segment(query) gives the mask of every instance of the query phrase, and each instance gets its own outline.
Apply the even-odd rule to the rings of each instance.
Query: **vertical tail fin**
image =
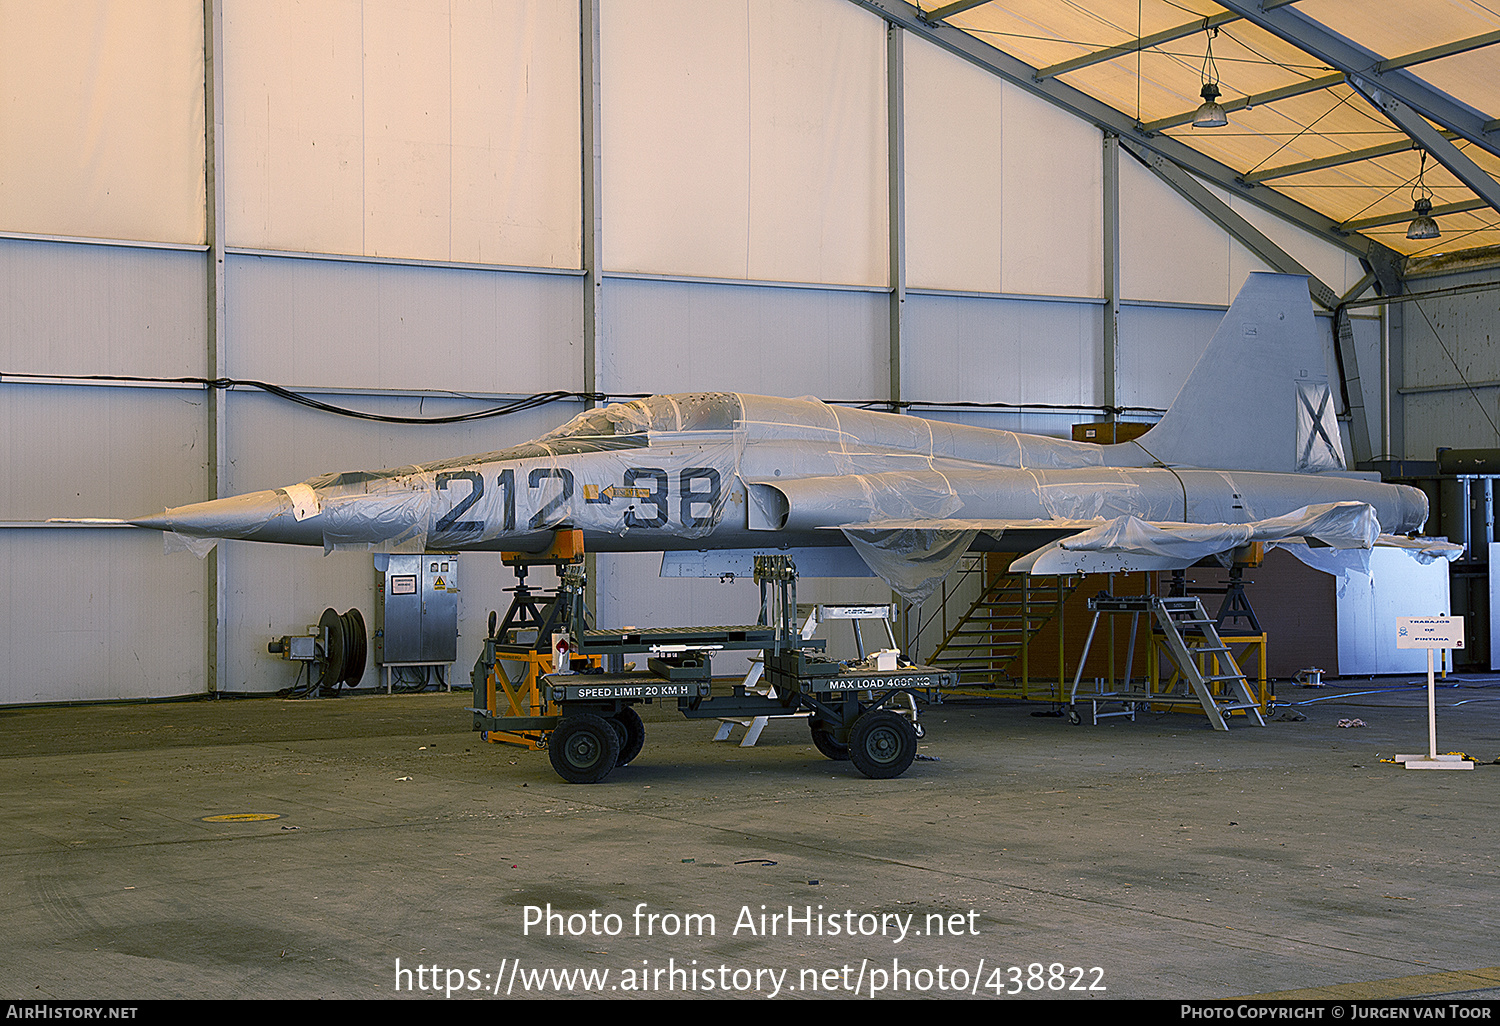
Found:
[[[1244,284],[1204,352],[1162,420],[1136,441],[1156,460],[1164,464],[1277,472],[1311,472],[1346,469],[1336,418],[1336,410],[1327,375],[1325,352],[1313,314],[1306,277],[1253,272]]]

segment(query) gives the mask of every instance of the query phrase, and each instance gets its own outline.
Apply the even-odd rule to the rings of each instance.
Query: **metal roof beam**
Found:
[[[1500,30],[1393,58],[1380,60],[1374,66],[1374,71],[1378,74],[1412,66],[1480,48],[1500,42]],[[1314,79],[1239,99],[1222,102],[1221,106],[1227,113],[1334,86],[1346,82],[1346,74],[1340,73]],[[1196,114],[1196,109],[1174,115],[1144,125],[1147,131],[1158,131],[1190,123]],[[1487,132],[1496,122],[1486,122],[1480,127]],[[1253,180],[1265,181],[1265,175]]]
[[[1487,33],[1443,44],[1400,57],[1382,61],[1376,67],[1376,72],[1384,72],[1444,58],[1492,45],[1500,41],[1500,30]]]
[[[927,12],[922,15],[924,19],[933,22],[939,22],[952,15],[957,14],[989,2],[989,0],[957,0]]]
[[[1280,166],[1246,174],[1242,179],[1248,184],[1258,184],[1265,181],[1296,175],[1409,151],[1420,147],[1412,140],[1406,137],[1400,141],[1353,151],[1348,151],[1328,156]],[[1454,133],[1443,132],[1444,137],[1448,139],[1457,138]]]
[[[1392,98],[1426,118],[1500,157],[1500,144],[1485,135],[1484,128],[1490,119],[1438,89],[1394,66],[1404,58],[1396,58],[1387,66],[1385,59],[1295,10],[1271,9],[1256,0],[1215,0],[1222,6],[1349,76],[1357,74]]]
[[[1238,180],[1236,171],[1177,140],[1161,135],[1145,137],[1134,119],[1085,93],[1055,79],[1035,81],[1036,69],[963,31],[948,25],[930,23],[914,5],[904,0],[848,0],[859,7],[907,29],[951,53],[1062,108],[1106,132],[1112,132],[1162,156],[1185,169],[1358,256],[1368,257],[1380,265],[1402,266],[1403,257],[1376,240],[1345,231],[1333,220],[1269,188],[1248,186]]]
[[[1397,97],[1386,91],[1383,85],[1370,81],[1362,75],[1350,75],[1350,83],[1358,90],[1389,119],[1416,141],[1432,156],[1489,206],[1500,213],[1500,184],[1461,150],[1448,140],[1422,116]]]
[[[1122,139],[1120,143],[1148,168],[1189,202],[1257,256],[1279,272],[1307,276],[1311,297],[1325,309],[1334,310],[1341,300],[1338,294],[1278,245],[1266,236],[1194,178],[1159,154],[1147,152],[1137,140]]]
[[[1343,84],[1346,80],[1346,75],[1340,73],[1307,80],[1233,100],[1225,100],[1220,106],[1228,113],[1270,103]],[[1191,123],[1196,115],[1196,109],[1184,112],[1141,125],[1144,131],[1157,132]]]
[[[1239,20],[1239,16],[1231,13],[1223,13],[1171,28],[1125,43],[1105,48],[1038,70],[1036,77],[1039,81],[1101,63],[1211,29],[1227,23]]]
[[[1344,227],[1352,231],[1362,231],[1366,229],[1411,221],[1415,215],[1411,209],[1396,213],[1357,219],[1342,223]],[[1488,204],[1481,199],[1470,200],[1434,206],[1430,212],[1430,216],[1434,217],[1486,208]]]

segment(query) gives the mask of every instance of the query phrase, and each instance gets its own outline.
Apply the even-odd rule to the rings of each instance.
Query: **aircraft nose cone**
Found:
[[[190,536],[303,544],[321,543],[321,529],[313,516],[298,522],[294,515],[292,502],[284,491],[266,490],[238,496],[212,500],[169,509],[160,514],[130,520],[131,525]]]

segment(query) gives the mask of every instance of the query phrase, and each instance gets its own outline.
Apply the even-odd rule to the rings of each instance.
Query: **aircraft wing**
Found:
[[[1345,502],[1305,506],[1284,516],[1240,524],[1196,524],[1148,521],[1130,515],[1107,520],[889,520],[846,525],[839,529],[873,570],[909,601],[919,601],[935,588],[971,547],[1016,549],[1016,540],[1034,541],[1038,545],[1010,564],[1012,572],[1051,575],[1181,569],[1252,542],[1301,544],[1311,549],[1368,551],[1382,539],[1374,510],[1365,503]],[[1454,557],[1441,547],[1461,548],[1428,540],[1423,548],[1431,556]],[[1321,569],[1337,570],[1321,565],[1329,560],[1308,560]]]

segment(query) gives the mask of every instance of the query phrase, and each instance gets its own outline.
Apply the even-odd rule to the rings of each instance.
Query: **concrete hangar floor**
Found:
[[[818,754],[802,721],[772,721],[753,750],[711,741],[712,725],[646,705],[647,745],[636,761],[595,786],[564,784],[542,754],[483,743],[468,727],[468,693],[349,697],[311,701],[237,700],[0,710],[0,994],[13,999],[515,997],[565,993],[611,996],[1182,998],[1280,997],[1362,999],[1500,996],[1500,951],[1494,944],[1500,888],[1500,765],[1459,772],[1408,771],[1380,759],[1426,748],[1425,687],[1391,677],[1280,693],[1306,720],[1212,732],[1201,715],[1154,714],[1092,726],[1033,716],[1043,705],[959,699],[925,712],[921,758],[901,778],[875,781]],[[1439,693],[1439,746],[1491,761],[1500,751],[1500,694],[1495,681],[1465,679]]]

